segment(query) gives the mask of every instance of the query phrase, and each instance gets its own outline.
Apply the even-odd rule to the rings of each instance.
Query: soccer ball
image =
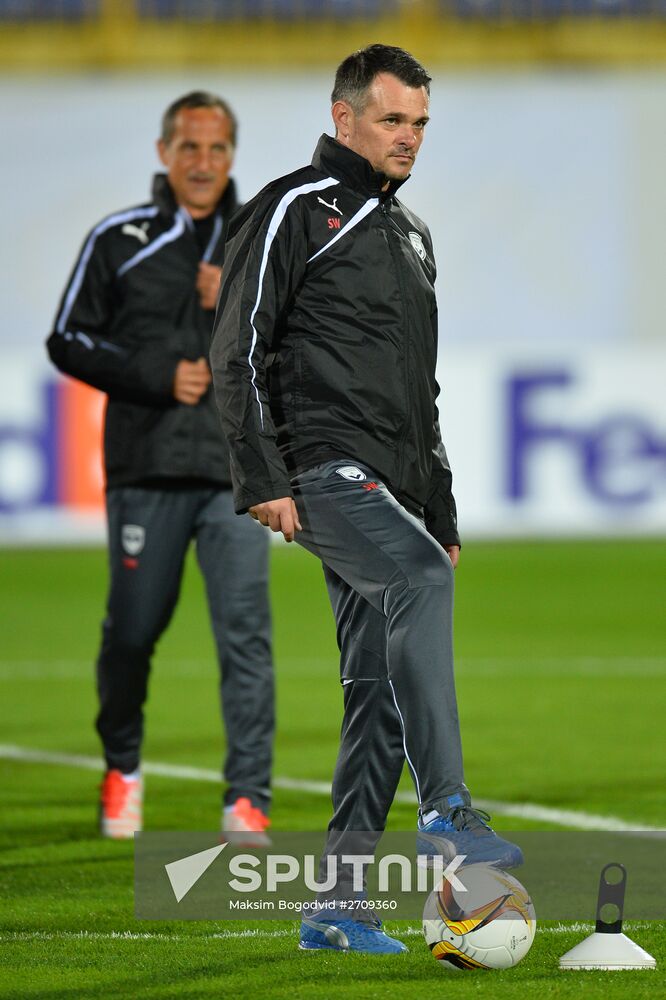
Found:
[[[423,931],[426,942],[441,968],[454,969],[506,969],[520,962],[530,949],[535,936],[536,922],[534,907],[527,891],[515,877],[485,864],[475,864],[457,870],[456,877],[464,887],[465,891],[444,879],[439,887],[431,892],[426,902],[423,918]]]

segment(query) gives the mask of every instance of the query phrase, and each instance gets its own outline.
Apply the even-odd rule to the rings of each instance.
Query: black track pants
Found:
[[[143,706],[146,699],[151,657],[155,644],[169,623],[179,595],[185,557],[190,541],[195,538],[197,558],[204,578],[220,669],[220,690],[227,745],[224,774],[227,783],[226,802],[246,795],[265,812],[270,802],[270,780],[274,726],[274,694],[268,590],[268,535],[250,518],[235,515],[231,491],[208,489],[173,490],[114,488],[107,495],[110,571],[110,588],[97,671],[100,710],[97,721],[108,767],[130,772],[138,768],[143,734]]]

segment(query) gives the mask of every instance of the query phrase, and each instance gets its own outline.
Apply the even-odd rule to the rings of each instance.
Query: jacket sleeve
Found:
[[[425,507],[425,522],[428,532],[443,546],[461,544],[457,526],[457,513],[455,500],[452,491],[452,475],[445,448],[440,435],[438,414],[435,406],[435,416],[433,428],[433,446],[431,478],[429,495]]]
[[[306,270],[306,238],[296,205],[283,208],[283,203],[273,195],[259,200],[226,247],[224,272],[211,348],[210,362],[221,423],[230,448],[232,478],[236,511],[242,514],[255,504],[292,495],[289,474],[277,447],[276,432],[269,405],[266,370],[267,355],[277,346],[276,337],[281,319]]]
[[[159,316],[151,323],[148,317],[141,317],[141,322],[129,316],[121,331],[114,332],[114,313],[118,305],[115,298],[115,274],[109,261],[104,238],[96,239],[94,229],[85,242],[64,293],[57,313],[54,330],[46,342],[50,358],[59,370],[117,398],[140,403],[174,405],[173,380],[179,358],[164,349],[165,338],[159,332]]]
[[[424,512],[426,528],[433,537],[443,546],[461,544],[457,526],[457,512],[455,500],[452,491],[452,474],[445,447],[441,438],[438,409],[435,403],[434,408],[432,458],[430,489]],[[431,318],[433,335],[436,344],[438,335],[437,312],[436,308]],[[435,393],[439,395],[439,387],[435,383]]]

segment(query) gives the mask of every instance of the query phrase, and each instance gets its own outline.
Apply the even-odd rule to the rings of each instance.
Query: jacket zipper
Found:
[[[398,279],[400,290],[402,325],[404,337],[405,359],[405,370],[403,378],[405,397],[404,425],[399,444],[397,487],[402,488],[405,449],[404,445],[408,435],[409,425],[409,415],[411,403],[410,364],[411,345],[405,311],[406,293],[402,272],[394,245],[395,236],[393,231],[405,236],[390,216],[387,210],[388,199],[380,203],[380,207],[386,231],[390,251]]]
[[[216,214],[212,234],[204,251],[201,255],[191,224],[187,226],[185,234],[195,252],[197,263],[201,261],[209,263],[214,251],[219,243],[224,227],[224,221],[221,215]],[[200,442],[202,438],[200,431],[200,424],[206,425],[206,416],[198,404],[191,408],[190,431],[189,437],[191,453],[197,466],[201,450]],[[208,347],[202,343],[200,335],[197,339],[197,348],[204,357],[208,358]]]

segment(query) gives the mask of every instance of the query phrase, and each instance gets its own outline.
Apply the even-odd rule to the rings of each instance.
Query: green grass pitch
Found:
[[[503,973],[443,973],[430,957],[416,923],[388,924],[410,947],[409,955],[393,958],[297,952],[295,922],[215,923],[140,923],[133,916],[131,844],[99,841],[95,827],[98,774],[78,768],[0,758],[0,998],[269,998],[539,998],[655,998],[666,994],[666,924],[651,922],[627,925],[626,933],[658,959],[656,972],[559,972],[557,958],[592,928],[561,925],[540,926],[531,952],[518,967]],[[456,619],[457,679],[468,783],[477,797],[616,817],[637,825],[666,826],[665,774],[666,662],[663,619],[666,541],[601,541],[469,543],[457,572]],[[99,550],[6,550],[1,553],[0,742],[45,751],[98,756],[99,749],[91,722],[95,709],[92,661],[97,647],[105,587],[105,554]],[[323,782],[330,779],[336,752],[341,706],[334,632],[318,563],[293,545],[273,550],[273,582],[278,711],[275,775],[279,777]],[[175,618],[155,656],[144,759],[217,770],[223,749],[216,690],[216,671],[200,578],[190,564]],[[148,777],[145,819],[148,829],[215,830],[219,822],[219,791],[213,783]],[[330,807],[325,795],[276,788],[273,816],[275,829],[324,829]],[[416,810],[400,798],[391,813],[392,829],[412,829]],[[502,814],[492,820],[499,830],[556,826]],[[402,792],[411,790],[405,774]]]

